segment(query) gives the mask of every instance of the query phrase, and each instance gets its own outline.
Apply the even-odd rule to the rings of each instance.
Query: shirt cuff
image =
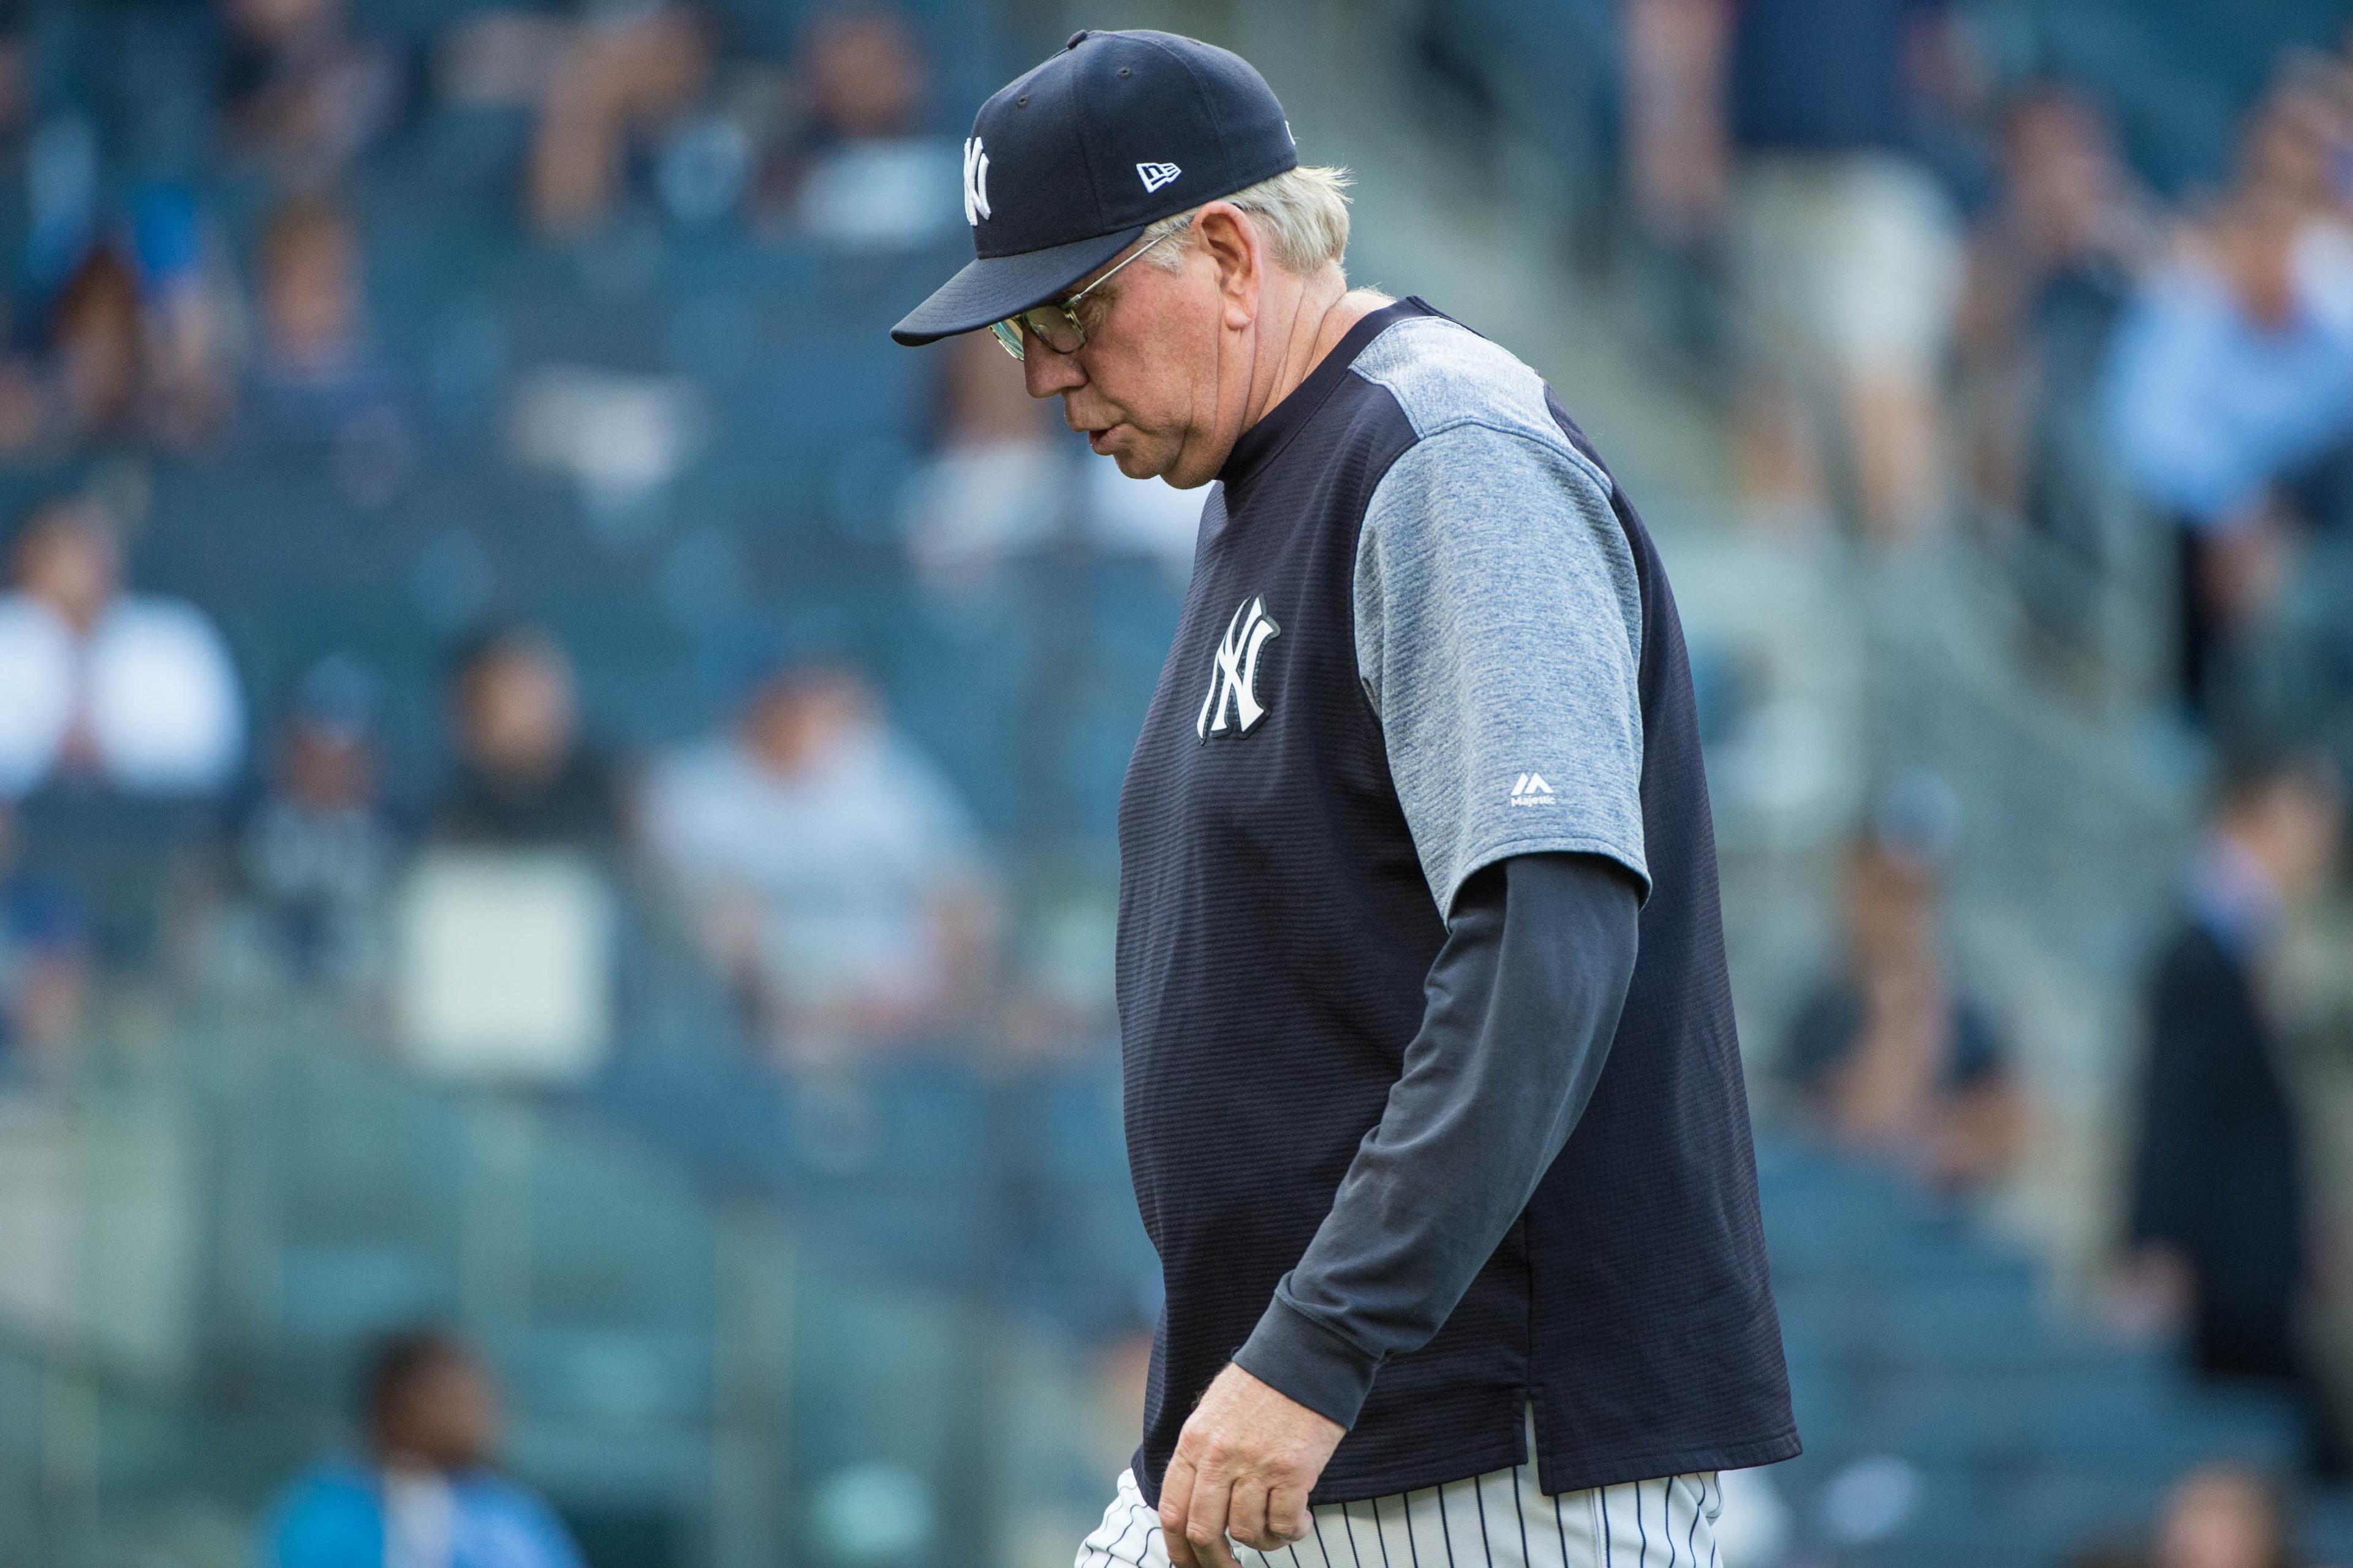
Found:
[[[1382,1359],[1365,1352],[1334,1331],[1288,1302],[1279,1289],[1248,1340],[1233,1355],[1234,1363],[1278,1392],[1345,1427],[1353,1427]]]

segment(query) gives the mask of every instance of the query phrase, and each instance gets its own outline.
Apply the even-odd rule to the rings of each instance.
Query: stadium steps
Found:
[[[2195,1384],[2173,1353],[2120,1346],[2051,1315],[2044,1270],[1947,1205],[1879,1170],[1769,1133],[1759,1141],[1758,1163],[1769,1250],[1805,1455],[1770,1472],[1819,1535],[1835,1489],[1860,1466],[1902,1460],[1917,1489],[1899,1521],[1868,1541],[1838,1543],[1841,1564],[2055,1563],[2088,1542],[2136,1540],[2172,1480],[2195,1464],[2228,1458],[2284,1474],[2300,1463],[2301,1439],[2295,1411],[2266,1394]],[[2351,1515],[2344,1497],[2319,1497],[2307,1530],[2316,1550],[2342,1546]]]

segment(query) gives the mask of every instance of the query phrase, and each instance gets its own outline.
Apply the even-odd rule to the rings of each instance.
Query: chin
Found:
[[[1110,454],[1122,473],[1130,479],[1145,479],[1161,477],[1164,466],[1151,455],[1123,447]]]

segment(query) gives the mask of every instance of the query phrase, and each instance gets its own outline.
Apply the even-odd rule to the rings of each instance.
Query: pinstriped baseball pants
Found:
[[[1712,1531],[1722,1504],[1715,1472],[1680,1475],[1560,1494],[1542,1494],[1531,1462],[1442,1485],[1366,1500],[1319,1505],[1311,1510],[1313,1529],[1305,1539],[1268,1554],[1229,1541],[1242,1568],[1722,1568]],[[1144,1500],[1131,1470],[1124,1470],[1103,1521],[1081,1546],[1073,1568],[1169,1568],[1158,1514]],[[1529,1453],[1534,1454],[1533,1409],[1529,1413]]]

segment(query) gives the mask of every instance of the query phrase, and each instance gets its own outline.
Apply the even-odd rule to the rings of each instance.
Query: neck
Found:
[[[1334,265],[1298,282],[1285,309],[1279,306],[1272,331],[1262,339],[1243,427],[1250,428],[1297,388],[1359,320],[1391,301],[1371,289],[1350,290],[1339,268]]]

